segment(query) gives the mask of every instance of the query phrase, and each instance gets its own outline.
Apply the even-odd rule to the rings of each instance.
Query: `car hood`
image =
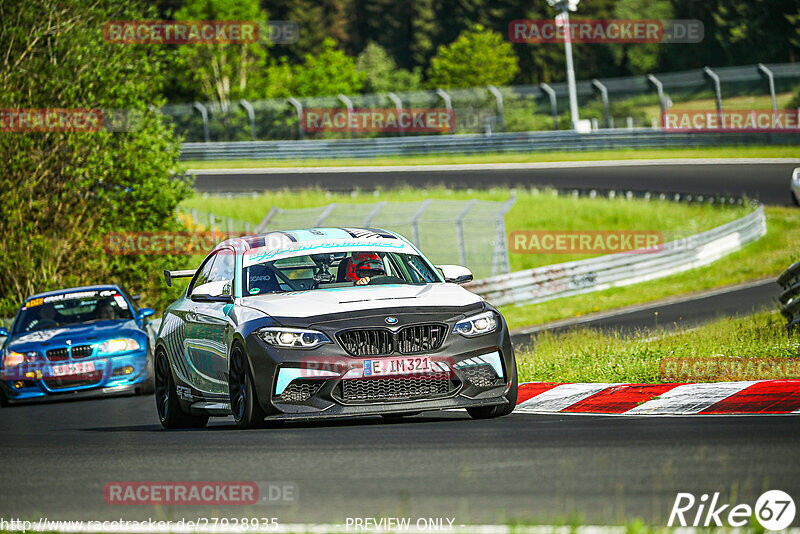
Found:
[[[358,287],[349,287],[253,296],[243,298],[243,305],[263,312],[274,317],[295,317],[300,318],[353,311],[387,309],[405,307],[436,309],[435,308],[468,306],[482,301],[481,297],[457,285],[442,283],[421,286],[403,285],[382,285]]]
[[[144,334],[133,319],[121,321],[106,321],[40,330],[16,335],[8,340],[5,348],[19,352],[38,350],[43,348],[65,346],[68,340],[73,346],[94,343],[120,337],[140,337]]]

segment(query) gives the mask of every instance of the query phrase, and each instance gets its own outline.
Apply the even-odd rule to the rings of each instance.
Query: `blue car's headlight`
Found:
[[[327,335],[321,332],[315,330],[280,327],[265,327],[256,332],[265,342],[278,347],[287,348],[312,348],[325,343],[332,343]]]
[[[135,340],[131,338],[124,338],[122,339],[115,339],[106,341],[100,344],[97,350],[101,353],[110,353],[125,352],[139,349],[140,347],[139,343]]]
[[[493,311],[489,311],[469,317],[458,322],[453,328],[453,332],[468,337],[473,337],[489,333],[496,330],[498,325],[498,320],[496,315]]]

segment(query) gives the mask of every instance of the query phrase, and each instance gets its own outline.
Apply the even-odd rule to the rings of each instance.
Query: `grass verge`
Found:
[[[189,169],[213,169],[305,167],[392,166],[399,165],[423,165],[501,163],[525,163],[571,161],[689,158],[798,158],[798,146],[723,146],[714,147],[679,149],[626,149],[577,152],[573,151],[538,153],[504,153],[469,155],[446,155],[398,156],[374,158],[323,159],[283,160],[264,159],[236,160],[209,160],[181,161],[182,167]]]
[[[517,364],[520,381],[553,382],[608,382],[659,383],[676,381],[662,374],[662,359],[689,358],[701,359],[720,358],[742,361],[761,361],[797,358],[800,353],[800,335],[787,336],[784,319],[779,313],[763,311],[752,316],[718,320],[693,330],[678,331],[668,334],[644,331],[628,336],[582,328],[559,334],[544,332],[537,335],[534,348],[527,347],[517,353]],[[697,381],[698,377],[694,375],[686,378],[690,381]]]
[[[758,241],[707,266],[651,281],[577,296],[558,299],[537,304],[514,306],[505,306],[500,309],[512,329],[572,317],[577,317],[600,311],[653,301],[673,296],[745,282],[751,280],[778,275],[800,257],[800,234],[797,230],[800,220],[800,212],[796,208],[780,207],[766,207],[767,234]]]

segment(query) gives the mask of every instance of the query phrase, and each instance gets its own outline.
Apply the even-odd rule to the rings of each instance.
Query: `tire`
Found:
[[[793,190],[791,194],[792,195],[792,199],[794,203],[796,206],[800,206],[800,198],[798,198],[798,196]]]
[[[151,351],[148,348],[145,375],[145,380],[140,385],[135,388],[135,395],[149,395],[154,393],[155,389],[155,372],[153,358]]]
[[[4,391],[0,387],[0,407],[5,408],[10,406],[10,404],[8,400]]]
[[[508,402],[507,404],[492,406],[467,408],[468,414],[474,419],[489,419],[508,415],[513,412],[516,405],[518,393],[518,381],[515,360],[511,360],[514,362],[514,368],[512,376],[511,386],[508,392],[505,396]]]
[[[178,400],[176,389],[167,357],[163,350],[159,350],[156,355],[154,367],[155,398],[157,410],[161,424],[165,429],[198,428],[205,427],[209,419],[209,415],[195,415],[184,412]]]
[[[257,428],[263,426],[266,414],[259,404],[256,393],[251,369],[243,348],[239,345],[235,345],[231,353],[229,375],[229,390],[231,409],[237,428],[242,429]]]

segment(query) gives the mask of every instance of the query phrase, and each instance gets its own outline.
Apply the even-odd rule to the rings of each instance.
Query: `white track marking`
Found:
[[[607,388],[621,385],[619,384],[591,383],[579,383],[575,384],[565,384],[557,386],[521,403],[517,405],[515,412],[542,413],[547,413],[558,412],[575,404]]]
[[[494,170],[511,170],[608,167],[683,165],[765,164],[800,163],[800,158],[675,158],[667,159],[617,160],[544,162],[518,163],[454,164],[432,165],[406,165],[327,167],[318,166],[312,167],[277,167],[255,168],[190,169],[186,172],[197,175],[235,175],[258,174],[361,173],[416,172]]]
[[[626,412],[625,415],[668,414],[677,415],[688,415],[695,414],[739,392],[756,383],[755,381],[741,382],[699,383],[679,386],[663,394],[657,398],[646,402]]]

